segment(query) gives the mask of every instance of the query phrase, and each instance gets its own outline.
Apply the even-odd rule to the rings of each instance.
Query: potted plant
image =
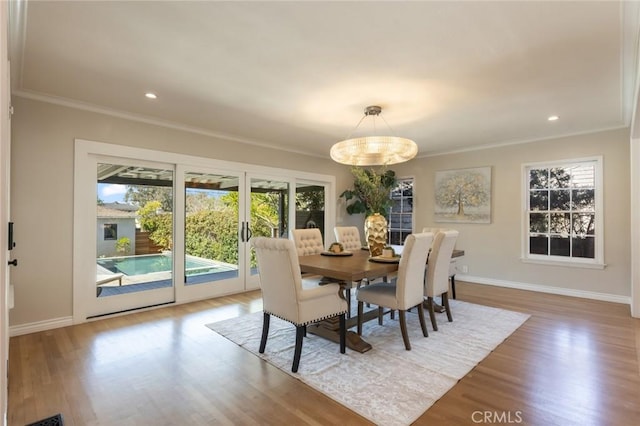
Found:
[[[396,185],[395,172],[384,167],[379,169],[371,168],[353,167],[351,171],[354,177],[353,188],[343,192],[340,197],[345,199],[347,203],[346,211],[350,214],[364,213],[366,216],[364,230],[371,256],[380,256],[387,241],[387,222],[385,217],[392,203],[390,196],[391,191]]]

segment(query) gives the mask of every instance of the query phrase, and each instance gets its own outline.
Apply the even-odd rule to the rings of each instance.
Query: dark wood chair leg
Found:
[[[268,335],[270,320],[270,314],[266,313],[263,313],[263,326],[261,342],[259,348],[259,353],[264,353],[266,345],[266,343]]]
[[[421,302],[418,306],[417,304],[419,319],[423,334],[424,337],[428,337],[428,333],[424,314],[424,309],[422,304]]]
[[[394,320],[395,318],[395,310],[391,310],[390,313],[390,319]]]
[[[438,331],[438,329],[435,314],[434,306],[434,302],[432,297],[428,297],[427,300],[427,306],[429,313],[430,318],[432,325],[434,331]]]
[[[451,282],[452,298],[455,299],[456,299],[455,281],[455,275],[450,276]]]
[[[357,311],[358,309],[357,318],[357,333],[358,335],[362,335],[362,321],[363,315],[364,303],[360,301],[358,301],[358,306]]]
[[[378,307],[378,323],[379,325],[383,325],[383,320],[384,310],[382,307]]]
[[[409,340],[406,323],[405,312],[404,310],[399,310],[399,318],[401,331],[406,350],[411,350],[411,346]]]
[[[340,353],[344,354],[346,351],[346,315],[342,313],[339,317],[339,321],[340,331],[339,329],[340,337]]]
[[[292,369],[292,372],[297,372],[298,370],[300,360],[304,334],[305,326],[296,326],[296,339]]]
[[[449,323],[453,321],[452,318],[451,310],[449,304],[448,295],[447,293],[443,293],[442,295],[442,299],[443,305],[445,309]]]

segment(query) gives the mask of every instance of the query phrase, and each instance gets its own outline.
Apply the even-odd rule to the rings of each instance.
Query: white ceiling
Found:
[[[395,135],[415,139],[421,156],[629,126],[632,110],[637,61],[638,3],[610,1],[416,2],[190,2],[178,1],[36,2],[13,2],[11,32],[12,85],[15,94],[124,115],[201,132],[328,158],[330,146],[351,133],[368,105],[379,104]],[[157,92],[158,100],[145,99],[144,92]],[[559,121],[547,122],[549,115],[560,115]]]

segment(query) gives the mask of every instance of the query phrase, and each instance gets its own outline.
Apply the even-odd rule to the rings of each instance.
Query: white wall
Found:
[[[504,285],[526,287],[531,284],[541,290],[570,294],[590,293],[583,296],[628,303],[630,295],[630,206],[629,135],[628,130],[617,130],[470,152],[416,159],[395,168],[399,175],[415,175],[415,198],[416,230],[428,226],[447,226],[459,229],[460,235],[457,246],[465,251],[466,256],[458,261],[458,265],[468,265],[468,276],[477,278],[482,282],[491,282]],[[604,257],[607,267],[603,270],[521,263],[521,216],[522,208],[521,167],[523,163],[594,156],[603,155],[604,181]],[[434,201],[433,186],[435,171],[482,166],[492,166],[492,220],[490,224],[444,224],[434,222]]]
[[[16,284],[15,307],[10,313],[11,327],[72,317],[72,270],[74,138],[82,139],[259,165],[335,175],[338,195],[352,182],[349,168],[327,160],[217,139],[211,137],[123,119],[17,97],[13,97],[14,110],[12,134],[12,214],[16,221],[16,238],[19,243],[14,255],[20,259],[20,267],[15,269],[11,279]]]

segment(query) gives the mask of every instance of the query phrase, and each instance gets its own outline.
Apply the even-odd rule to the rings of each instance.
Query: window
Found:
[[[389,244],[402,245],[405,239],[413,230],[413,178],[407,178],[405,179],[399,179],[396,186],[391,192],[392,203],[388,219],[389,225]]]
[[[117,238],[117,224],[104,224],[103,228],[104,232],[104,240],[116,240]]]
[[[525,260],[546,262],[546,261],[602,265],[602,219],[601,182],[602,176],[601,157],[592,159],[570,160],[561,162],[530,164],[524,166],[525,196],[525,234],[523,252]]]

